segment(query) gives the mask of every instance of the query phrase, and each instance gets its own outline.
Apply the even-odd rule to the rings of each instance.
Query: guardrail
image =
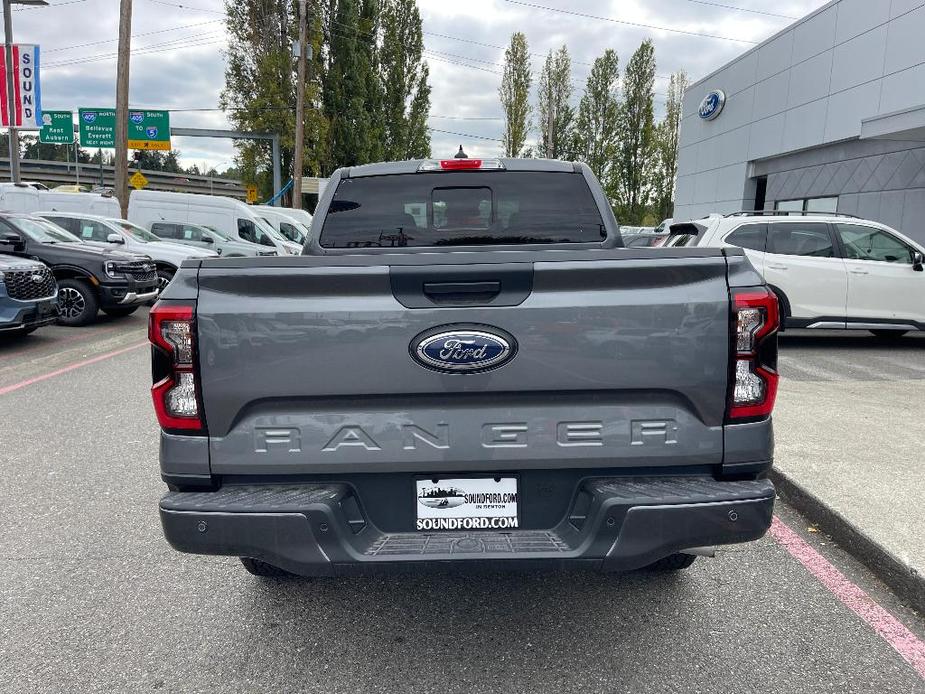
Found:
[[[220,195],[242,199],[246,199],[246,191],[241,182],[236,180],[216,177],[146,170],[142,169],[142,173],[149,182],[147,189],[164,191]],[[66,162],[27,159],[20,162],[22,181],[39,181],[50,188],[77,183],[77,164]],[[82,185],[100,186],[100,164],[81,163],[79,167],[79,180]],[[103,186],[111,188],[114,184],[114,167],[104,165],[102,170]],[[8,158],[0,158],[0,180],[10,180],[10,163]],[[131,173],[137,169],[131,168]]]

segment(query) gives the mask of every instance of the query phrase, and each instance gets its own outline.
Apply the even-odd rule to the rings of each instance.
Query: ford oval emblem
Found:
[[[474,373],[483,372],[500,367],[512,359],[516,352],[516,344],[513,337],[497,329],[486,326],[469,327],[457,326],[448,326],[428,331],[416,337],[411,345],[411,355],[421,365],[431,369],[448,373]]]
[[[713,90],[705,96],[700,105],[698,113],[700,118],[704,120],[712,120],[718,117],[722,111],[726,101],[726,96],[724,91],[720,90]]]

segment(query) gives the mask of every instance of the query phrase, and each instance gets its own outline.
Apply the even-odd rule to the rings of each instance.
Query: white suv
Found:
[[[879,337],[897,337],[913,330],[925,330],[925,274],[923,266],[925,247],[884,225],[846,215],[774,212],[738,213],[725,216],[716,215],[684,225],[672,225],[672,235],[682,235],[693,226],[697,227],[696,245],[709,247],[736,246],[743,248],[755,267],[779,296],[783,317],[787,327],[869,330]]]

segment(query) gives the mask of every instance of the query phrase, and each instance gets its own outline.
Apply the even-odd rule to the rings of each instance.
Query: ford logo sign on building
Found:
[[[699,110],[699,117],[704,120],[712,120],[718,117],[722,111],[726,101],[726,94],[721,90],[713,90],[705,96],[700,105]]]
[[[502,366],[514,357],[516,349],[513,338],[492,328],[484,327],[469,329],[460,328],[452,329],[448,327],[429,332],[415,338],[411,345],[411,355],[420,364],[428,368],[448,373],[471,373],[482,372]]]

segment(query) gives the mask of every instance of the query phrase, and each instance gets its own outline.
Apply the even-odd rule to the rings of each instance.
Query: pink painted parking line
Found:
[[[925,643],[875,601],[864,591],[850,580],[781,520],[775,516],[770,531],[771,536],[796,559],[821,583],[845,605],[862,619],[884,640],[925,680]]]
[[[0,387],[0,395],[4,395],[63,374],[119,355],[149,345],[149,341],[143,341],[121,349],[109,352],[78,362],[69,365],[65,367],[6,386]]]

